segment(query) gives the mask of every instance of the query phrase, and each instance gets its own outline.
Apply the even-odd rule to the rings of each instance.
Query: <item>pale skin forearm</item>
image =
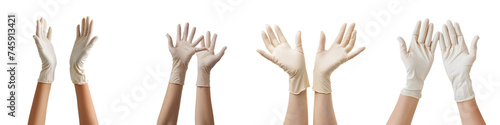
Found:
[[[35,93],[33,101],[31,110],[28,121],[28,125],[44,125],[46,116],[47,107],[49,96],[51,85],[50,83],[44,83],[38,82]]]
[[[183,85],[171,83],[168,86],[167,90],[162,107],[158,118],[157,123],[159,125],[176,125],[178,116],[181,98],[182,91]]]
[[[88,84],[79,85],[75,84],[75,88],[77,97],[78,111],[79,115],[80,125],[98,125],[98,121],[97,119],[96,112],[95,112],[91,96],[88,86]]]
[[[400,96],[397,103],[395,108],[389,119],[387,123],[387,125],[410,125],[416,109],[419,99],[413,97],[401,95]]]
[[[285,118],[284,125],[307,125],[308,123],[308,118],[307,99],[307,90],[305,90],[297,94],[293,94],[289,93],[289,102],[287,112]]]
[[[334,111],[332,102],[332,98],[331,93],[326,94],[322,93],[315,92],[314,112],[314,119],[313,124],[316,125],[337,125],[337,123]]]
[[[461,120],[463,125],[484,125],[486,124],[480,112],[476,102],[474,97],[473,99],[467,101],[461,102],[457,102],[458,107],[459,109]]]
[[[197,87],[196,103],[195,112],[195,124],[198,125],[214,125],[214,120],[212,106],[211,102],[210,87]]]

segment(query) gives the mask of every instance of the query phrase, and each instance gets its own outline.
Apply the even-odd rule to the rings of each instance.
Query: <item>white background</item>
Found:
[[[216,125],[277,125],[282,124],[288,102],[288,75],[279,68],[259,55],[255,50],[259,48],[266,50],[259,32],[265,29],[265,24],[279,24],[292,47],[296,31],[301,30],[308,72],[311,80],[320,31],[325,31],[327,40],[327,47],[331,44],[342,23],[355,23],[358,31],[357,47],[366,45],[366,50],[355,58],[342,65],[332,75],[333,103],[338,123],[350,125],[385,124],[397,101],[400,89],[405,86],[405,69],[399,55],[399,46],[396,38],[401,35],[408,43],[416,21],[428,18],[435,24],[435,31],[441,31],[441,26],[448,19],[460,23],[468,45],[475,34],[481,37],[478,43],[478,55],[471,72],[472,79],[478,105],[487,124],[500,124],[500,93],[499,64],[500,44],[498,37],[500,26],[499,3],[477,0],[470,2],[453,0],[447,1],[419,0],[391,0],[309,1],[287,0],[273,1],[265,0],[226,0],[140,1],[114,1],[89,0],[83,1],[57,0],[10,0],[1,2],[2,26],[1,34],[6,34],[6,17],[8,12],[16,12],[18,16],[19,41],[18,48],[19,69],[17,118],[7,116],[7,108],[1,108],[0,124],[26,124],[28,118],[41,64],[33,38],[36,18],[45,17],[53,30],[53,43],[58,61],[55,80],[51,89],[46,121],[46,125],[63,124],[78,124],[78,117],[75,91],[70,79],[68,62],[75,38],[76,27],[85,15],[94,20],[94,32],[99,38],[86,62],[85,67],[96,112],[101,125],[151,125],[156,123],[166,90],[171,67],[171,58],[167,45],[166,33],[176,35],[176,24],[190,22],[191,26],[197,26],[197,35],[204,35],[207,30],[218,34],[216,52],[223,46],[228,46],[226,54],[211,72],[212,99]],[[444,70],[441,58],[441,53],[438,46],[433,66],[425,82],[423,93],[413,120],[413,124],[435,125],[450,125],[461,124],[451,85]],[[189,66],[183,92],[178,122],[179,125],[194,125],[196,66],[196,58],[193,58]],[[0,73],[3,83],[0,93],[5,107],[7,74],[5,70]],[[314,93],[308,88],[309,121],[312,125]],[[1,45],[0,52],[6,52],[6,44]],[[6,35],[1,35],[1,39],[5,43]],[[6,59],[6,54],[0,54],[1,59]]]

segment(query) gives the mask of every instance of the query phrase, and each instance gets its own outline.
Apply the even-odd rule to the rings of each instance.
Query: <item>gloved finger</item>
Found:
[[[41,18],[42,28],[41,36],[44,37],[42,36],[46,36],[47,32],[46,34],[47,29],[46,25],[47,26],[45,19]]]
[[[196,53],[197,52],[208,50],[207,49],[207,48],[196,47],[194,48]]]
[[[466,48],[465,40],[462,33],[460,26],[456,21],[454,27],[454,28],[458,37],[458,44],[460,47],[460,48],[464,50],[468,53],[467,46]]]
[[[443,33],[442,34],[444,38],[445,44],[445,48],[447,48],[447,49],[451,47],[452,45],[449,35],[447,26],[444,24],[442,28]]]
[[[47,37],[50,41],[51,39],[51,38],[52,32],[51,34],[52,31],[50,26],[48,30]]]
[[[86,25],[87,27],[86,28],[87,32],[86,30],[86,35],[90,36],[91,35],[90,32],[91,31],[90,20],[88,16],[87,15],[86,21]]]
[[[205,48],[205,39],[203,39],[200,43],[202,48]]]
[[[260,49],[257,49],[257,52],[265,58],[274,63],[274,61],[272,55],[269,54]]]
[[[181,26],[182,25],[178,24],[177,29],[177,36],[176,45],[178,45],[180,41],[182,36],[181,35]]]
[[[275,30],[277,34],[277,36],[280,42],[283,43],[287,43],[287,41],[284,36],[279,26],[275,24]]]
[[[407,47],[405,41],[402,37],[398,37],[397,39],[398,39],[400,46],[400,54],[401,56],[405,56],[405,58],[408,54]]]
[[[344,37],[340,45],[343,47],[345,47],[348,43],[349,42],[355,27],[355,23],[352,23],[347,30],[347,32],[346,32]],[[332,46],[334,45],[333,43]]]
[[[210,31],[207,31],[206,36],[206,41],[205,39],[206,43],[206,47],[209,48],[210,48],[211,44],[211,35]]]
[[[269,37],[271,42],[275,47],[279,45],[279,41],[277,40],[275,35],[271,27],[267,24],[266,27],[267,32],[268,36]]]
[[[88,31],[88,35],[91,36],[92,35],[93,25],[93,20],[91,20],[89,26]]]
[[[212,38],[211,43],[209,50],[209,51],[214,52],[215,44],[216,44],[217,34],[214,34]]]
[[[218,60],[220,60],[225,53],[225,51],[227,48],[227,46],[224,46],[217,55],[216,55]]]
[[[181,40],[186,41],[187,39],[188,34],[189,30],[189,23],[186,23],[185,26],[183,35]]]
[[[432,42],[431,47],[431,52],[434,53],[438,42],[439,42],[440,34],[440,32],[437,32],[434,37],[432,41],[430,42]]]
[[[357,32],[355,29],[353,33],[352,34],[354,35],[351,36],[349,44],[346,46],[346,52],[350,52],[353,48],[355,44],[356,40]]]
[[[192,43],[193,41],[194,36],[196,32],[196,27],[193,27],[190,35],[188,39],[188,42]]]
[[[411,42],[413,42],[410,44],[415,44],[418,40],[418,38],[420,34],[419,33],[420,31],[421,21],[419,20],[416,25],[413,33]]]
[[[446,46],[444,38],[444,35],[441,33],[439,36],[439,40],[440,44],[441,47],[440,47],[443,54],[447,49],[449,47],[446,47]]]
[[[96,36],[94,37],[90,40],[89,44],[87,44],[85,51],[88,52],[91,50],[95,43],[96,40],[97,42],[98,37]]]
[[[319,44],[317,52],[320,52],[325,51],[325,47],[326,37],[323,31],[320,32],[320,37]]]
[[[274,46],[270,41],[266,33],[264,32],[266,31],[261,31],[261,35],[263,40],[266,47],[269,51],[271,53],[273,53],[275,47]]]
[[[202,36],[201,36],[195,41],[194,42],[192,45],[194,47],[201,42],[204,38],[203,34]]]
[[[430,23],[428,26],[427,30],[426,34],[427,33],[425,38],[425,42],[424,43],[426,47],[430,49],[433,41],[430,40],[432,40],[433,28],[433,23]]]
[[[366,49],[364,48],[366,47],[361,47],[356,50],[348,54],[347,59],[349,60],[353,58]]]
[[[169,49],[173,49],[174,47],[171,36],[167,33],[166,37],[167,35]]]
[[[40,34],[40,29],[41,31],[40,25],[41,25],[39,20],[37,20],[36,23],[37,23],[36,32],[35,34],[38,36],[42,36]]]
[[[421,28],[422,28],[420,31],[419,36],[417,40],[418,40],[417,42],[421,44],[425,44],[426,40],[425,42],[427,35],[429,23],[429,20],[427,19],[425,19]]]
[[[477,51],[477,43],[479,38],[480,37],[476,35],[473,39],[471,43],[471,45],[470,50],[471,50],[470,54],[475,55],[476,55]]]
[[[340,44],[343,38],[345,32],[346,26],[348,24],[344,23],[341,27],[337,36],[335,40],[334,41],[335,44]]]
[[[77,25],[77,37],[80,37],[81,36],[80,29],[80,25]]]
[[[86,36],[86,33],[87,29],[86,25],[85,16],[82,20],[82,36]]]
[[[457,37],[455,30],[453,26],[453,25],[450,20],[448,20],[446,25],[447,25],[448,32],[451,42],[452,45],[456,45],[458,44]]]
[[[301,35],[301,31],[299,31],[301,30],[297,31],[296,36],[296,40],[295,38],[296,43],[294,44],[296,44],[296,48],[299,52],[303,52],[302,42]]]

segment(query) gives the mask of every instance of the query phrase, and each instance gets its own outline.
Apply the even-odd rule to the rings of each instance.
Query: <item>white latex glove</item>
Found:
[[[440,44],[442,52],[442,56],[445,69],[449,78],[452,83],[452,86],[454,90],[454,97],[457,102],[467,101],[474,97],[474,93],[472,88],[472,84],[469,73],[474,62],[476,58],[477,44],[479,36],[475,36],[471,42],[470,53],[469,52],[459,25],[458,23],[453,24],[449,20],[446,25],[443,25],[443,33],[440,39]]]
[[[33,35],[36,45],[38,49],[38,52],[42,62],[42,69],[39,76],[38,82],[45,83],[52,83],[54,80],[55,68],[57,64],[57,62],[55,54],[53,47],[51,43],[51,27],[49,27],[47,32],[46,33],[47,26],[46,22],[42,17],[39,21],[38,19],[37,22],[36,35]]]
[[[436,47],[440,32],[436,33],[436,35],[432,41],[433,25],[431,22],[429,25],[429,21],[430,20],[426,19],[421,27],[421,21],[418,21],[415,27],[409,48],[407,49],[404,39],[401,37],[397,37],[400,45],[400,55],[403,62],[406,68],[407,76],[406,87],[401,90],[401,94],[406,96],[410,96],[419,99],[421,98],[421,93],[424,83],[424,81],[429,72],[433,62],[434,58],[435,47]]]
[[[280,28],[275,24],[275,28],[279,41],[276,37],[273,31],[269,25],[266,25],[267,33],[263,31],[261,32],[263,40],[267,48],[272,55],[269,54],[260,49],[256,51],[262,55],[262,56],[274,63],[280,67],[289,74],[289,89],[290,93],[294,94],[298,94],[302,91],[309,87],[309,82],[307,74],[302,45],[301,37],[301,33],[299,30],[296,35],[296,48],[292,49],[286,40]]]
[[[331,93],[331,84],[330,77],[332,72],[338,67],[345,62],[351,59],[363,51],[366,47],[362,47],[351,53],[349,53],[353,48],[355,44],[356,38],[356,30],[354,30],[355,24],[351,24],[344,37],[344,33],[346,28],[346,24],[343,24],[334,42],[328,50],[325,50],[325,44],[326,38],[324,32],[321,32],[321,35],[319,45],[316,56],[314,72],[313,73],[313,85],[312,89],[319,93]]]
[[[87,84],[87,80],[85,74],[84,67],[84,63],[87,58],[90,51],[98,37],[96,36],[91,39],[92,31],[93,20],[91,20],[87,17],[82,19],[82,24],[77,26],[77,35],[73,48],[71,55],[70,62],[70,74],[73,84],[82,85]]]
[[[205,47],[209,49],[205,51],[200,51],[196,53],[198,61],[198,69],[197,86],[206,87],[210,87],[210,72],[211,70],[215,65],[222,57],[224,55],[225,51],[227,48],[225,45],[216,56],[214,53],[214,50],[217,37],[217,34],[214,34],[212,39],[210,32],[207,32],[205,37],[206,37],[201,43],[201,47],[205,48]],[[206,40],[206,44],[205,46],[205,42]]]
[[[183,35],[181,36],[181,25],[179,24],[177,28],[177,37],[176,44],[174,47],[171,36],[167,34],[169,48],[173,61],[171,74],[169,82],[174,84],[178,84],[183,85],[184,83],[186,73],[188,66],[188,64],[192,56],[197,52],[204,50],[206,50],[206,48],[195,48],[196,45],[202,40],[203,40],[203,35],[193,42],[193,38],[197,29],[194,26],[188,40],[189,23],[186,23]]]

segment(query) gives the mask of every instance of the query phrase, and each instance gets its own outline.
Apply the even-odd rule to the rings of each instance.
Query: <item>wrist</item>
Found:
[[[424,83],[423,80],[415,79],[407,79],[406,83],[406,87],[401,90],[401,94],[407,96],[413,97],[419,99],[421,98],[421,93],[423,86]]]
[[[210,70],[206,69],[207,68],[200,67],[199,69],[198,67],[198,72],[197,81],[196,85],[200,87],[209,87],[210,85]]]
[[[56,63],[51,63],[53,64],[42,64],[42,70],[40,72],[38,82],[45,83],[52,83],[54,80],[55,73]]]
[[[289,89],[290,93],[294,94],[298,94],[302,91],[309,87],[309,82],[307,73],[304,69],[304,71],[301,71],[289,76]]]
[[[325,73],[314,70],[313,73],[313,88],[312,86],[313,91],[317,91],[315,92],[326,94],[331,93],[331,82],[330,77],[331,73],[329,74],[325,74]]]
[[[73,83],[74,84],[79,85],[83,85],[87,83],[87,78],[86,80],[85,72],[83,68],[83,66],[79,66],[75,64],[76,65],[71,65],[70,68],[70,76]]]
[[[457,77],[451,80],[453,89],[454,89],[454,98],[456,102],[460,102],[467,101],[473,98],[474,98],[475,95],[472,86],[472,82],[469,75],[467,74],[465,75],[457,76]]]
[[[187,65],[182,63],[179,62],[181,61],[174,61],[174,64],[173,62],[172,67],[171,74],[169,82],[171,83],[183,85],[184,83],[186,73],[187,69]]]

